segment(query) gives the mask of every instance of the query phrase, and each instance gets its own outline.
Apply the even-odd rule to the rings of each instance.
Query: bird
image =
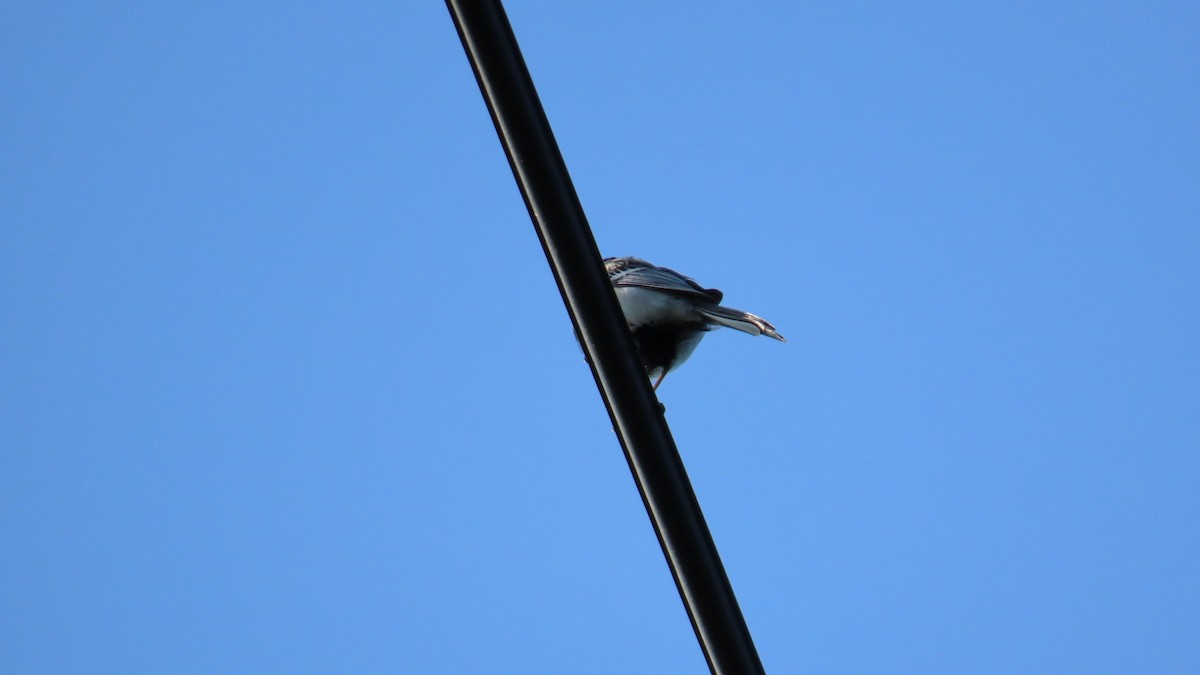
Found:
[[[668,372],[677,368],[688,359],[706,332],[723,325],[751,335],[764,335],[783,342],[787,341],[769,322],[754,314],[720,305],[724,295],[720,290],[703,287],[692,279],[669,268],[660,267],[635,257],[611,257],[603,259],[606,270],[648,376],[655,380],[653,387],[655,392]]]

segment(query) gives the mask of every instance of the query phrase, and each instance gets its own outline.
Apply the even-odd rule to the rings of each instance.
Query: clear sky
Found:
[[[699,673],[705,666],[448,16],[442,3],[22,3],[0,9],[0,170],[0,672],[15,673]],[[602,251],[674,267],[774,323],[790,342],[714,332],[658,392],[765,665],[772,673],[1199,673],[1200,662],[1200,8],[1194,3],[552,3],[509,1],[508,11]]]

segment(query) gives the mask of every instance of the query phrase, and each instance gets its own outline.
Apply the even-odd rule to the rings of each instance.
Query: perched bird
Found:
[[[723,293],[716,289],[705,289],[691,279],[670,269],[656,266],[637,257],[605,258],[605,266],[649,377],[655,378],[654,390],[659,386],[667,373],[687,360],[706,332],[718,326],[730,327],[752,335],[764,335],[787,342],[770,323],[754,314],[722,306]]]

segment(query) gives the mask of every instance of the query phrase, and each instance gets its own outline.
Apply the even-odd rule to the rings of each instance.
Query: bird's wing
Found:
[[[635,259],[626,258],[606,260],[606,267],[613,285],[617,287],[627,286],[647,288],[680,295],[693,297],[714,303],[720,303],[724,294],[716,289],[705,289],[690,278],[667,268],[660,267]]]

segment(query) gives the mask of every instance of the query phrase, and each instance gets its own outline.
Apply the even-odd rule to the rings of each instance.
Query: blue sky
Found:
[[[13,673],[480,673],[700,673],[705,666],[444,6],[435,2],[345,3],[341,5],[12,3],[2,11],[0,329],[0,670]],[[776,324],[788,344],[718,331],[659,389],[670,423],[768,672],[1194,673],[1200,670],[1200,80],[1200,12],[1193,3],[784,3],[773,7],[511,2],[508,11],[602,251],[673,266]]]

